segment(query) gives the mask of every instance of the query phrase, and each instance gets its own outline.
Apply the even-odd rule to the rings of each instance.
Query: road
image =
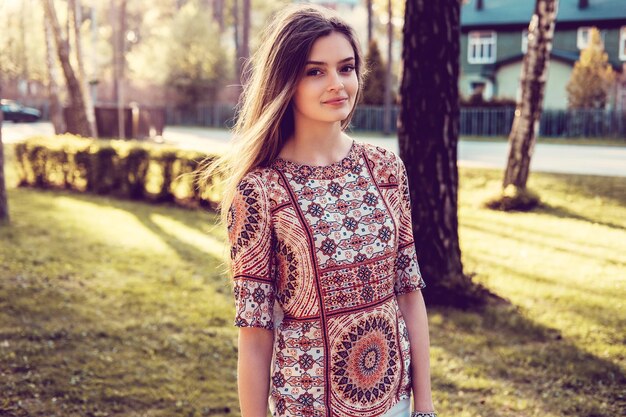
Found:
[[[612,176],[626,177],[626,147],[581,145],[536,144],[531,164],[531,171]],[[218,151],[227,146],[231,135],[227,130],[180,126],[167,126],[164,132],[163,142],[186,149],[194,149],[202,151]],[[504,169],[509,145],[503,142],[482,142],[461,140],[458,145],[458,161],[460,166],[487,167]],[[28,124],[4,123],[3,128],[3,142],[14,143],[34,135],[51,135],[53,131],[51,124],[46,122]],[[398,146],[395,137],[377,137],[352,135],[360,141],[371,143],[398,153]]]

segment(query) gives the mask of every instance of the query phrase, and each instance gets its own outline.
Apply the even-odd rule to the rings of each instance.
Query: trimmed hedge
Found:
[[[15,149],[19,179],[19,186],[46,189],[56,188],[159,203],[168,202],[186,206],[217,208],[219,196],[218,186],[213,179],[206,184],[199,184],[193,173],[198,169],[200,162],[210,155],[195,151],[182,150],[162,145],[133,141],[92,139],[69,135],[61,135],[52,137],[36,136],[15,145]]]

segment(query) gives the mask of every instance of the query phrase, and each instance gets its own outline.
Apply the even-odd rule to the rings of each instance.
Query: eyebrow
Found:
[[[307,60],[306,65],[312,64],[315,65],[324,65],[322,66],[328,65],[324,62],[320,61],[308,61]],[[353,57],[350,57],[343,59],[338,62],[340,64],[348,61],[355,60],[355,58]]]

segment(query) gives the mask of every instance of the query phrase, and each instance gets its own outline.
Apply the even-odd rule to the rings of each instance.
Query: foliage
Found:
[[[43,82],[46,78],[45,45],[43,23],[43,13],[39,0],[21,0],[12,2],[0,1],[0,27],[2,31],[0,38],[0,77],[13,80],[19,78],[26,80]]]
[[[386,73],[386,69],[382,60],[379,48],[375,40],[371,40],[365,60],[368,68],[368,73],[364,83],[362,103],[366,105],[382,105],[384,100]]]
[[[590,38],[588,46],[581,52],[579,60],[575,64],[571,76],[566,88],[568,95],[568,106],[571,108],[597,108],[604,109],[607,103],[609,93],[615,80],[615,74],[611,66],[608,61],[608,55],[604,50],[604,46],[599,32],[597,28],[593,27],[590,32]]]
[[[185,205],[200,205],[217,206],[217,184],[198,184],[193,174],[199,166],[200,161],[209,156],[198,152],[187,151],[134,141],[111,140],[107,141],[88,139],[67,135],[52,138],[35,137],[16,145],[16,156],[19,175],[19,186],[30,186],[44,189],[51,188],[60,188],[81,192],[112,195],[118,197],[157,202],[175,202]]]
[[[184,5],[174,19],[171,29],[171,36],[167,45],[168,83],[176,88],[183,97],[182,106],[192,106],[206,99],[213,101],[218,88],[221,82],[227,75],[230,61],[226,59],[226,55],[219,41],[219,32],[217,26],[213,21],[210,13],[191,2]]]
[[[236,329],[231,325],[234,314],[231,285],[222,270],[225,234],[215,214],[67,192],[10,188],[14,223],[0,233],[0,416],[187,416],[240,417],[236,387]],[[476,311],[428,307],[434,403],[441,415],[464,417],[490,414],[502,417],[568,415],[606,417],[622,415],[625,358],[623,266],[626,262],[626,179],[575,175],[533,174],[531,184],[542,191],[545,207],[532,213],[499,213],[480,207],[486,193],[500,187],[500,170],[460,169],[460,234],[464,265],[482,283],[511,303]],[[17,181],[10,150],[7,145],[10,183]]]

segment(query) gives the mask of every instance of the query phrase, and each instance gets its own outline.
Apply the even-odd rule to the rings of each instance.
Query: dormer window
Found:
[[[472,64],[494,63],[496,59],[496,31],[470,31],[468,35],[468,62]]]
[[[588,45],[590,41],[592,27],[579,27],[577,33],[577,46],[579,50],[585,49]],[[605,40],[606,30],[601,30],[600,33],[603,44]]]

